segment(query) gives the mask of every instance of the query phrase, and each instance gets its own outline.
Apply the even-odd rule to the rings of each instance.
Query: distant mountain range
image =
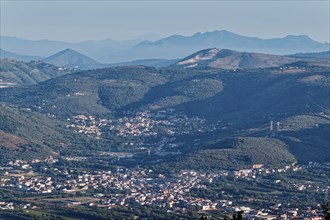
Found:
[[[109,66],[113,67],[118,66],[134,66],[139,65],[148,66],[152,66],[157,68],[170,66],[178,61],[178,59],[143,59],[141,60],[136,60],[128,62],[117,63],[113,64],[109,64]]]
[[[240,51],[264,53],[283,55],[288,54],[317,52],[329,50],[329,43],[321,43],[313,40],[305,35],[296,36],[290,35],[282,38],[264,39],[240,35],[224,30],[217,30],[212,32],[198,33],[191,36],[174,35],[155,41],[144,41],[140,39],[124,41],[115,41],[110,39],[95,41],[87,41],[76,43],[72,43],[59,41],[41,40],[36,41],[20,39],[15,37],[1,36],[1,48],[5,50],[14,53],[23,55],[28,54],[39,57],[46,57],[63,50],[70,48],[84,54],[101,63],[114,63],[125,62],[134,60],[149,59],[176,59],[187,56],[187,55],[206,48],[223,48]]]
[[[296,36],[290,35],[282,38],[264,39],[239,35],[225,30],[220,31],[217,31],[201,33],[197,33],[191,36],[187,37],[179,35],[173,35],[155,42],[145,41],[137,45],[135,49],[155,58],[160,51],[164,57],[164,58],[169,57],[175,52],[176,54],[184,56],[184,53],[188,54],[198,50],[215,47],[224,48],[241,51],[265,53],[282,55],[303,52],[316,52],[329,50],[329,43],[321,43],[313,40],[305,35]]]
[[[11,53],[6,51],[2,53],[2,57],[12,58],[17,60],[21,60],[21,58],[28,61],[34,58],[38,59],[40,63],[44,62],[49,64],[56,65],[51,69],[56,69],[58,71],[57,67],[61,67],[67,69],[83,70],[92,69],[98,69],[119,66],[136,66],[140,65],[147,66],[152,66],[158,68],[170,67],[171,68],[210,68],[233,69],[267,68],[280,66],[296,62],[301,62],[296,65],[300,65],[329,66],[328,58],[325,58],[329,55],[329,51],[303,54],[303,53],[286,56],[247,52],[240,52],[233,50],[225,49],[211,48],[196,52],[182,59],[143,59],[127,62],[108,64],[98,62],[87,56],[72,49],[66,49],[56,53],[46,58],[25,56]],[[47,74],[39,79],[36,75],[31,75],[33,71],[25,67],[31,63],[26,64],[22,62],[15,62],[15,60],[3,60],[4,64],[1,69],[3,76],[9,78],[8,82],[14,83],[18,85],[24,85],[33,84],[49,78]],[[6,69],[8,65],[24,71],[26,75],[22,75],[21,71],[13,71],[13,68]],[[36,80],[32,80],[22,79],[25,77],[36,78]],[[14,79],[18,74],[21,74],[19,78],[21,80]],[[10,72],[15,74],[11,76],[7,75]],[[41,73],[45,70],[43,69]]]
[[[299,58],[304,58],[321,59],[328,59],[329,61],[330,57],[330,50],[327,51],[311,53],[299,53],[291,55],[289,56]]]
[[[15,60],[27,62],[35,60],[40,60],[44,58],[37,56],[22,55],[14,53],[4,50],[0,48],[0,59],[8,58],[11,59],[15,59]]]
[[[100,62],[112,63],[117,62],[121,62],[126,61],[131,59],[125,59],[124,57],[120,57],[122,52],[125,51],[134,46],[142,41],[141,39],[128,41],[117,41],[109,39],[94,41],[87,41],[76,43],[72,43],[60,41],[42,40],[27,40],[15,37],[1,36],[1,48],[5,50],[13,52],[19,54],[31,54],[42,57],[47,57],[60,51],[70,48],[74,50],[78,51]],[[126,52],[122,55],[127,55]]]

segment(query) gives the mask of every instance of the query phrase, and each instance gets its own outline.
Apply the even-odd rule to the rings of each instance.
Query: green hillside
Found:
[[[244,138],[227,139],[208,146],[201,147],[202,149],[179,158],[172,166],[176,169],[188,169],[209,171],[210,170],[240,169],[245,167],[249,167],[253,164],[264,164],[268,166],[275,167],[295,162],[296,161],[295,156],[290,153],[287,145],[281,141],[271,138],[263,138],[248,137]]]
[[[84,139],[66,128],[66,124],[50,117],[33,112],[28,109],[20,109],[6,105],[0,103],[0,129],[1,141],[0,143],[1,159],[16,158],[23,158],[27,159],[50,156],[51,155],[56,155],[63,149],[75,144],[80,139]]]
[[[290,146],[290,150],[299,160],[301,162],[317,161],[319,162],[326,161],[330,161],[330,150],[329,146],[330,128],[330,117],[325,117],[323,114],[318,116],[314,115],[299,115],[292,117],[290,117],[280,122],[279,138]]]
[[[39,112],[45,112],[65,117],[80,114],[106,115],[125,107],[130,104],[142,100],[146,92],[155,86],[165,83],[168,80],[158,72],[155,68],[140,67],[130,68],[120,68],[93,70],[72,74],[45,82],[30,88],[24,88],[12,90],[4,90],[5,95],[4,99],[23,106],[35,106]]]
[[[59,69],[59,67],[39,61],[32,61],[27,63],[10,59],[2,59],[0,62],[0,83],[1,81],[0,87],[6,87],[6,85],[10,87],[15,86],[20,86],[31,85],[53,78],[71,73],[74,70],[66,69]]]
[[[272,165],[278,165],[292,162],[296,160],[306,162],[310,160],[325,161],[329,160],[324,154],[324,150],[328,145],[329,120],[325,114],[329,114],[330,105],[328,101],[330,84],[327,68],[318,67],[306,69],[283,70],[279,68],[230,71],[209,69],[199,70],[179,70],[159,69],[141,66],[131,66],[83,71],[59,77],[26,88],[12,88],[2,89],[1,98],[4,102],[57,118],[63,120],[80,114],[111,119],[116,119],[123,116],[130,117],[139,110],[148,110],[155,112],[172,108],[176,112],[182,112],[188,117],[199,117],[209,124],[218,122],[221,126],[209,132],[201,133],[192,126],[186,136],[176,136],[178,142],[184,143],[181,150],[189,155],[181,162],[197,160],[199,166],[212,169],[225,166],[238,167],[253,163],[264,163],[268,162]],[[91,149],[101,149],[109,143],[115,149],[119,148],[120,140],[113,141],[113,135],[100,140],[102,146]],[[242,144],[227,145],[225,150],[221,143],[215,148],[210,148],[211,143],[217,143],[221,140],[233,138]],[[282,127],[280,131],[269,132],[269,121],[280,122]],[[47,132],[53,138],[51,142],[63,138],[56,135],[56,131],[51,130]],[[25,138],[17,137],[24,139],[32,136],[37,130],[31,130]],[[81,152],[87,149],[83,146],[74,152]],[[50,137],[45,136],[40,136],[40,141]],[[201,156],[196,159],[196,148]],[[185,129],[184,124],[179,129]],[[200,139],[194,143],[193,139]],[[319,124],[317,129],[315,124]],[[165,127],[160,129],[169,129]]]

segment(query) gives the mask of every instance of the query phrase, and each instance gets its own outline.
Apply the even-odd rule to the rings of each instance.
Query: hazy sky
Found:
[[[246,1],[135,1],[58,1],[29,1],[1,0],[1,35],[15,36],[27,39],[42,39],[61,40],[74,42],[86,40],[93,40],[109,38],[119,40],[133,39],[151,33],[164,37],[173,34],[191,35],[197,32],[201,32],[225,29],[239,34],[264,38],[283,37],[289,34],[298,35],[305,34],[318,41],[329,42],[329,15],[329,1]]]

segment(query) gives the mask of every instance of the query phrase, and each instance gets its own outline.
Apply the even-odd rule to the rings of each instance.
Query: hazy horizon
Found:
[[[110,39],[119,41],[139,39],[157,40],[174,34],[190,36],[198,32],[205,32],[217,30],[226,30],[241,35],[266,39],[284,37],[288,35],[306,35],[314,40],[324,43],[329,43],[329,1],[274,1],[270,2],[250,1],[236,1],[232,2],[222,1],[161,1],[157,2],[143,1],[92,1],[49,1],[45,2],[37,1],[1,1],[1,36],[11,36],[29,40],[40,40],[44,39],[57,41],[76,42]]]
[[[50,39],[45,38],[35,39],[31,39],[18,36],[6,35],[0,35],[2,37],[11,37],[20,39],[24,40],[37,41],[41,41],[45,40],[57,42],[74,43],[81,43],[91,41],[95,41],[110,40],[119,42],[124,41],[144,40],[148,40],[154,42],[174,35],[178,35],[176,33],[170,34],[172,35],[161,36],[156,34],[150,33],[146,33],[146,34],[130,39],[124,39],[122,40],[118,39],[114,39],[107,37],[108,38],[92,39],[88,39],[77,41],[64,40]],[[289,34],[281,36],[275,37],[264,38],[257,36],[253,36],[240,34],[238,35],[249,37],[254,37],[266,40],[268,39],[272,39],[283,38],[287,36],[300,36],[305,35],[314,40],[321,43],[330,43],[330,41],[326,42],[319,41],[306,34],[295,35]],[[192,34],[188,35],[183,34],[180,36],[188,37],[192,36],[198,33],[204,33],[216,31],[227,31],[235,34],[239,34],[238,33],[223,29],[220,29],[216,30],[211,30],[203,32],[196,32]]]

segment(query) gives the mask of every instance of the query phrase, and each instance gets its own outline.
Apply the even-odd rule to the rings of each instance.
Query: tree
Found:
[[[233,216],[233,220],[243,220],[242,213],[244,213],[244,211],[238,211],[234,213]]]
[[[330,210],[329,203],[327,202],[323,202],[325,203],[321,204],[322,210],[323,208],[322,214],[323,212],[324,218],[326,220],[330,220]]]

